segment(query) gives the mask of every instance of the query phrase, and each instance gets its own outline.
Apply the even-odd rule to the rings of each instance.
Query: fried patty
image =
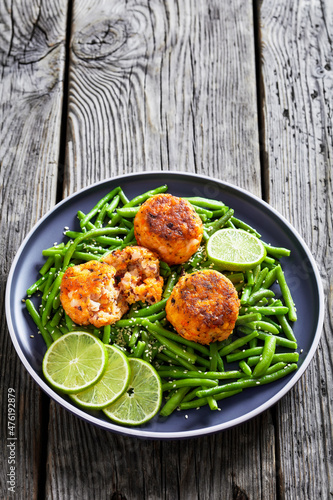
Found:
[[[184,263],[196,252],[200,245],[203,233],[203,226],[202,221],[188,201],[170,194],[159,194],[150,198],[143,203],[135,217],[134,222],[135,237],[139,245],[146,247],[155,252],[159,255],[160,259],[170,265]]]
[[[202,270],[192,274],[188,274],[180,278],[177,284],[174,288],[166,304],[166,315],[167,319],[174,327],[179,334],[186,339],[197,342],[201,344],[208,344],[228,338],[234,329],[239,310],[240,304],[237,292],[230,280],[222,274],[213,270]]]

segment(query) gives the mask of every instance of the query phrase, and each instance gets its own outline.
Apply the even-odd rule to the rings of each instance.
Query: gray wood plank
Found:
[[[44,444],[41,440],[43,429],[43,399],[41,392],[23,367],[12,345],[5,322],[4,299],[6,281],[10,266],[21,241],[32,226],[55,202],[59,151],[60,125],[62,109],[62,86],[64,66],[67,3],[63,0],[51,3],[23,1],[19,2],[0,2],[0,156],[1,160],[0,175],[0,228],[1,232],[0,249],[0,275],[1,345],[0,353],[1,393],[2,408],[0,421],[2,452],[0,457],[1,467],[0,486],[1,498],[37,499]],[[15,421],[14,436],[10,436],[8,426],[7,396],[10,389],[15,393]],[[14,493],[8,489],[12,485],[8,483],[11,466],[15,467]],[[12,456],[7,447],[9,437],[15,437]],[[14,459],[14,463],[8,463],[9,458]]]
[[[153,1],[148,2],[80,1],[74,2],[71,48],[67,158],[65,170],[64,196],[98,180],[129,172],[149,170],[176,170],[203,173],[238,184],[256,194],[261,195],[252,9],[248,2],[239,0],[223,3],[216,1]],[[232,430],[215,435],[181,442],[145,441],[112,434],[90,426],[51,403],[50,412],[50,433],[46,498],[59,499],[121,498],[175,499],[180,498],[215,500],[222,498],[256,498],[275,499],[275,452],[274,429],[270,412]]]
[[[187,0],[183,2],[154,0],[149,2],[135,0],[128,2],[78,2],[74,4],[71,59],[67,167],[65,194],[71,193],[86,184],[112,175],[145,170],[175,170],[205,173],[237,184],[260,195],[260,168],[259,164],[252,9],[247,1],[235,0],[222,7],[219,1],[202,2]]]
[[[330,498],[333,493],[332,451],[333,447],[332,434],[332,353],[333,349],[332,330],[332,163],[333,150],[332,129],[333,89],[332,53],[333,19],[332,1],[269,1],[263,0],[260,11],[262,46],[262,65],[264,130],[263,131],[268,201],[292,222],[309,246],[319,267],[325,290],[327,308],[324,329],[319,348],[309,368],[296,386],[277,406],[277,450],[279,473],[278,479],[280,498],[286,499],[313,498]],[[304,269],[295,276],[301,286]]]

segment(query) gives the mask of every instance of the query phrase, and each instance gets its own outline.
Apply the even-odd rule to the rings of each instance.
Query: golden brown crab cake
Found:
[[[237,291],[229,279],[219,272],[212,270],[202,270],[192,274],[188,274],[180,278],[173,290],[166,304],[166,317],[180,335],[186,339],[202,344],[208,344],[228,338],[234,329],[239,310],[240,304]]]
[[[121,318],[124,313],[128,310],[128,306],[121,296],[119,291],[115,286],[115,278],[116,270],[109,265],[98,261],[90,261],[83,264],[70,267],[65,271],[61,284],[60,291],[60,300],[65,311],[74,322],[79,325],[87,325],[91,324],[98,328],[114,323]]]
[[[202,240],[203,230],[203,225],[201,220],[191,205],[187,200],[168,194],[157,194],[144,202],[137,213],[134,220],[134,225],[135,237],[138,244],[148,248],[158,254],[161,260],[171,265],[185,263],[198,249]]]
[[[123,249],[119,249],[112,252],[102,260],[116,269],[116,273],[115,277],[117,285],[122,295],[129,304],[139,301],[145,302],[152,304],[161,300],[163,288],[163,279],[159,273],[159,260],[156,254],[146,248],[139,246],[128,246]]]

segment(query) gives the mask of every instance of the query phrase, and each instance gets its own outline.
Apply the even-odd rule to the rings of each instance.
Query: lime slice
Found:
[[[226,228],[217,231],[210,236],[207,242],[206,249],[209,259],[216,264],[222,269],[234,271],[241,271],[252,268],[262,262],[266,256],[266,251],[264,246],[258,238],[252,234],[240,229]]]
[[[88,389],[77,394],[71,394],[71,399],[79,405],[86,408],[99,410],[108,406],[121,396],[128,387],[130,380],[130,368],[127,356],[114,346],[106,345],[106,347],[108,354],[108,364],[103,376],[97,383]]]
[[[105,345],[96,337],[86,332],[78,331],[68,333],[56,340],[48,349],[45,354],[42,365],[42,369],[45,377],[51,386],[65,393],[76,393],[86,389],[96,383],[103,375],[107,367],[108,355]]]
[[[106,415],[112,420],[120,424],[132,426],[140,425],[148,421],[156,415],[161,405],[162,397],[162,386],[160,378],[155,369],[148,363],[142,359],[134,358],[129,358],[131,373],[131,377],[129,386],[126,392],[114,403],[103,410]]]

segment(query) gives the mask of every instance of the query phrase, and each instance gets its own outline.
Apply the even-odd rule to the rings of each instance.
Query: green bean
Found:
[[[51,321],[50,320],[50,325],[53,326],[58,326],[58,325],[61,320],[63,316],[64,311],[62,307],[60,308],[59,306],[56,311]]]
[[[185,379],[179,379],[166,382],[162,384],[162,390],[164,391],[168,391],[173,389],[177,389],[183,387],[193,387],[197,386],[216,387],[219,383],[214,380],[210,379],[198,378],[187,378]]]
[[[217,200],[205,198],[203,197],[184,197],[184,199],[188,200],[191,204],[196,206],[208,209],[213,209],[211,210],[220,209],[226,206],[223,202]]]
[[[252,312],[259,313],[263,315],[280,315],[287,314],[288,312],[288,307],[284,306],[249,306],[244,309],[244,311],[249,313]]]
[[[280,370],[286,367],[288,365],[284,362],[280,361],[270,365],[267,369],[266,371],[266,375],[268,375],[275,372]]]
[[[267,289],[271,287],[275,281],[276,279],[276,266],[272,268],[274,269],[269,270],[261,286],[262,288],[266,288]]]
[[[287,338],[288,339],[292,341],[297,342],[296,338],[290,325],[285,315],[280,315],[277,317],[280,324],[284,333]]]
[[[252,371],[248,364],[243,360],[242,359],[239,363],[239,366],[242,371],[248,376],[252,376]]]
[[[252,293],[254,293],[258,291],[261,287],[264,280],[265,280],[266,276],[269,271],[268,268],[263,268],[258,274],[255,280],[254,287],[253,285]]]
[[[120,201],[120,196],[118,195],[116,195],[110,202],[107,207],[107,208],[106,212],[108,217],[111,218],[115,209],[116,209]]]
[[[50,322],[48,322],[45,326],[51,336],[52,340],[54,341],[61,337],[62,335],[62,333],[60,329],[56,326],[52,326]]]
[[[246,344],[252,339],[258,336],[258,331],[254,331],[250,333],[250,334],[240,338],[232,342],[228,345],[222,348],[219,352],[222,357],[225,356],[233,351]]]
[[[193,204],[191,204],[194,209],[198,214],[203,215],[207,215],[205,216],[209,219],[213,217],[213,211],[207,209],[202,207],[197,206]]]
[[[282,294],[285,303],[289,310],[288,311],[288,316],[289,320],[293,322],[297,320],[297,316],[294,302],[292,298],[291,293],[286,281],[284,273],[281,267],[281,265],[278,265],[276,269],[276,277],[278,281]]]
[[[161,345],[166,346],[168,350],[169,350],[177,356],[191,363],[195,363],[197,359],[197,355],[189,352],[189,351],[181,349],[178,344],[167,338],[159,334],[152,330],[150,330],[153,336],[159,341]]]
[[[285,347],[291,349],[296,349],[297,347],[297,342],[292,341],[285,338],[284,337],[276,336],[276,344],[282,347]],[[272,335],[270,333],[260,332],[258,334],[258,339],[263,340]]]
[[[119,193],[120,193],[121,189],[120,187],[117,187],[114,189],[106,195],[101,199],[99,201],[81,221],[81,227],[83,227],[95,216],[105,203],[109,202],[113,197]]]
[[[75,250],[77,245],[83,241],[83,240],[93,238],[107,234],[111,234],[114,230],[114,228],[96,228],[98,229],[93,229],[88,231],[85,233],[81,233],[71,244],[64,255],[63,270],[65,270],[70,262],[70,260]]]
[[[258,346],[256,347],[251,347],[247,349],[227,355],[226,358],[228,363],[233,363],[231,362],[237,361],[250,357],[250,356],[261,355],[262,351],[263,351],[263,347]]]
[[[165,345],[161,344],[160,344],[163,348],[163,352],[169,359],[169,361],[171,361],[184,367],[188,370],[193,371],[199,371],[199,367],[198,369],[191,361],[187,361],[187,359],[184,359],[174,352],[168,349]]]
[[[59,289],[64,272],[59,272],[53,283],[53,285],[51,290],[49,294],[42,314],[42,323],[44,327],[49,320],[49,316],[52,308],[53,302],[54,299]]]
[[[32,285],[27,289],[26,294],[28,296],[30,296],[37,292],[39,290],[41,290],[41,286],[44,285],[44,287],[48,277],[48,275],[50,272],[49,270],[48,273],[43,276],[39,279]]]
[[[242,229],[248,232],[252,233],[259,238],[262,236],[252,227],[248,224],[243,221],[242,221],[235,217],[233,217],[232,216],[231,221],[237,228]]]
[[[94,253],[94,254],[86,252],[79,252],[75,251],[72,256],[73,259],[78,259],[89,262],[90,261],[95,260],[99,260],[101,259],[103,255],[98,253]]]
[[[285,257],[289,257],[291,252],[290,251],[289,249],[281,247],[275,247],[271,245],[264,242],[262,242],[268,254],[269,254],[274,257],[280,259],[278,258]]]
[[[135,318],[139,318],[146,317],[161,311],[163,308],[164,310],[167,300],[167,298],[166,298],[147,307],[143,309],[134,311],[134,316]]]
[[[289,374],[297,369],[297,363],[292,364],[288,365],[284,368],[268,375],[265,375],[257,379],[251,378],[245,378],[241,380],[222,385],[214,388],[199,390],[196,393],[198,397],[206,397],[210,395],[214,396],[218,394],[227,390],[244,389],[244,388],[253,387],[257,385],[262,385],[270,383],[275,381]]]
[[[243,305],[247,304],[252,290],[252,286],[248,284],[246,284],[243,288],[242,294],[240,299],[240,303]]]
[[[254,277],[253,270],[251,269],[249,269],[245,271],[246,278],[247,282],[247,284],[253,286],[254,284]]]
[[[103,328],[103,333],[102,342],[105,344],[109,344],[110,342],[111,330],[111,326],[109,325],[105,325]]]
[[[179,278],[177,274],[175,273],[171,273],[173,274],[170,274],[167,280],[164,291],[163,292],[163,297],[164,299],[168,299],[171,293],[173,288],[177,282]]]
[[[247,325],[250,329],[251,328],[259,330],[263,330],[271,333],[277,335],[280,333],[279,329],[273,324],[272,324],[266,321],[253,321],[248,323],[247,323],[246,327]]]
[[[144,319],[141,324],[146,327],[149,331],[158,333],[169,339],[189,347],[193,347],[196,350],[209,357],[209,349],[203,345],[186,339],[177,334],[170,331],[164,328],[157,322],[152,324],[147,320],[149,319]]]
[[[146,343],[143,341],[139,340],[137,343],[137,344],[133,349],[133,350],[132,354],[129,355],[130,357],[141,358],[145,349],[146,349]]]
[[[185,401],[185,397],[183,401],[184,402],[181,402],[179,406],[180,410],[187,410],[201,407],[206,405],[208,401],[208,397],[204,398],[206,397],[202,398],[198,398],[194,400],[189,401]],[[228,391],[220,393],[213,398],[217,401],[219,401],[228,397],[230,397],[239,393],[243,391],[241,390],[235,390],[233,391]]]
[[[274,354],[272,360],[272,364],[279,362],[292,363],[297,363],[298,359],[299,359],[299,355],[296,351],[292,353],[280,353]],[[260,360],[260,356],[250,356],[252,357],[248,358],[247,362],[249,366],[253,366],[257,364]]]
[[[53,265],[54,263],[54,258],[53,256],[49,256],[44,264],[40,270],[39,273],[43,276],[46,274]]]
[[[248,313],[250,314],[239,315],[236,321],[236,326],[249,323],[255,321],[260,321],[262,317],[262,315],[258,313]]]
[[[195,371],[191,370],[185,371],[181,368],[177,367],[171,368],[162,368],[158,369],[158,373],[163,377],[182,378],[195,378],[224,380],[244,378],[244,374],[243,374],[237,370],[231,370],[226,372],[214,371]]]
[[[158,414],[162,417],[166,417],[170,415],[177,408],[181,402],[184,396],[186,395],[190,388],[188,387],[182,387],[175,391],[172,396],[168,399]]]
[[[250,306],[254,305],[258,302],[264,297],[274,297],[275,295],[275,293],[271,290],[263,289],[261,289],[253,293],[253,290],[251,293],[249,298],[248,298],[247,302]]]
[[[25,303],[28,311],[30,315],[35,323],[43,338],[47,348],[51,345],[53,341],[48,331],[44,326],[42,322],[41,318],[35,307],[33,303],[30,299],[26,299]]]
[[[136,207],[125,207],[119,208],[117,209],[117,213],[120,217],[129,218],[134,218],[139,210],[141,208],[138,206],[134,206]]]
[[[99,211],[99,212],[95,220],[95,227],[100,228],[98,227],[103,227],[103,223],[105,218],[107,214],[108,208],[108,203],[105,203]]]
[[[123,241],[124,245],[130,245],[130,244],[134,237],[134,226],[128,233],[125,237]]]
[[[234,210],[233,209],[229,209],[221,218],[211,223],[211,224],[207,230],[210,236],[213,234],[218,230],[224,227],[227,222],[232,216],[234,214]]]
[[[266,370],[270,365],[272,361],[273,357],[275,353],[276,343],[276,336],[268,336],[265,338],[263,350],[259,361],[256,365],[253,371],[253,377],[256,378],[260,377],[265,374]]]

